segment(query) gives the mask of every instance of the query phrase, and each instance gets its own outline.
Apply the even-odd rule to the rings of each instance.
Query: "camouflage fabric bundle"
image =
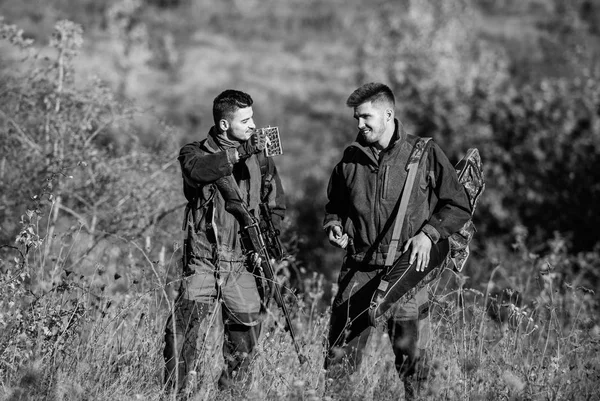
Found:
[[[419,291],[438,277],[442,271],[453,263],[456,270],[460,272],[463,268],[469,255],[469,244],[476,231],[474,224],[470,218],[459,231],[453,234],[448,238],[449,250],[446,257],[440,262],[433,259],[427,269],[425,276],[420,279],[414,277],[414,271],[406,269],[399,260],[381,279],[386,284],[385,289],[378,290],[373,296],[369,310],[369,323],[374,326],[385,324],[394,311],[395,307],[403,305]],[[472,216],[477,204],[485,188],[483,171],[481,159],[477,149],[471,148],[464,157],[455,166],[460,183],[464,186],[471,208]]]
[[[471,214],[473,214],[480,197],[485,188],[482,164],[478,149],[472,148],[467,151],[466,156],[457,163],[456,168],[459,180],[464,187],[471,206]],[[453,261],[455,269],[460,272],[463,268],[467,260],[470,253],[469,248],[469,244],[475,234],[476,230],[471,218],[458,232],[453,234],[449,237],[450,249],[450,253],[449,258]]]

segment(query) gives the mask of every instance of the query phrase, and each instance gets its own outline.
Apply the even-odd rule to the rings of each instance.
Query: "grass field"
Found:
[[[118,238],[129,252],[130,266],[95,263],[85,275],[76,268],[69,274],[64,264],[79,240],[75,238],[54,244],[65,258],[49,270],[40,268],[45,244],[30,248],[32,263],[25,263],[17,256],[13,262],[5,261],[0,283],[5,289],[1,297],[0,372],[3,378],[0,393],[3,400],[36,399],[67,400],[149,400],[172,399],[162,385],[163,369],[162,355],[164,325],[173,299],[178,253],[161,250],[154,261],[141,245]],[[430,349],[433,373],[417,399],[528,399],[537,400],[598,399],[596,388],[600,371],[600,328],[594,323],[592,290],[560,281],[556,270],[545,262],[530,273],[532,278],[523,294],[499,293],[492,288],[507,271],[500,263],[493,271],[488,283],[489,293],[463,287],[466,278],[448,270],[431,290],[433,297],[431,319],[434,329]],[[267,316],[246,383],[220,393],[215,383],[222,361],[211,357],[191,377],[192,400],[239,400],[349,400],[402,400],[403,384],[396,377],[389,339],[374,328],[360,369],[344,379],[328,380],[322,368],[329,310],[324,296],[327,284],[322,276],[315,274],[304,278],[304,293],[289,300],[296,332],[308,362],[300,365],[288,334],[276,322],[283,321],[278,310],[272,308]],[[23,238],[23,244],[33,241],[34,237]],[[528,268],[524,264],[514,269]]]

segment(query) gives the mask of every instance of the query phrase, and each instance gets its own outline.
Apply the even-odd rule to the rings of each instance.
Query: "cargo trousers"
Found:
[[[194,259],[187,269],[191,274],[183,278],[178,295],[166,324],[164,356],[165,362],[165,384],[181,393],[187,386],[187,391],[194,392],[192,380],[196,378],[195,386],[212,386],[217,380],[220,388],[227,387],[232,381],[239,382],[246,380],[248,367],[260,333],[259,317],[261,308],[261,302],[254,275],[247,270],[245,260],[227,261],[220,261],[217,269],[209,259]]]

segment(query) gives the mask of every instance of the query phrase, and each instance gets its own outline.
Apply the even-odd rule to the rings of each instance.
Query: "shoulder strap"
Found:
[[[263,177],[267,174],[268,170],[268,159],[264,153],[265,152],[261,152],[257,154],[257,159],[260,167],[261,177]]]
[[[262,152],[257,155],[257,159],[260,167],[261,179],[261,184],[260,201],[263,202],[266,197],[271,190],[272,183],[271,182],[273,178],[273,174],[269,167],[269,160],[265,154]]]
[[[400,202],[388,251],[385,263],[386,267],[391,266],[394,262],[406,212],[420,161],[425,152],[425,147],[431,138],[419,138],[409,158],[407,165],[408,174],[404,186]]]

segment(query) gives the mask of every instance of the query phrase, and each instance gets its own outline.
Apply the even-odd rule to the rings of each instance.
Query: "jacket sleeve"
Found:
[[[183,175],[188,183],[195,186],[213,182],[222,177],[231,174],[233,170],[233,162],[235,149],[213,153],[211,154],[204,152],[201,148],[199,143],[195,142],[184,146],[180,151],[178,158],[180,163]]]
[[[347,192],[343,175],[342,163],[340,162],[335,167],[330,178],[327,190],[328,203],[325,206],[325,215],[323,223],[323,229],[326,230],[330,227],[337,226],[343,226],[348,216],[348,198],[344,196]]]
[[[282,220],[284,219],[286,211],[286,199],[280,177],[275,164],[271,158],[268,159],[267,172],[268,176],[264,179],[269,182],[265,200],[269,207],[271,212],[271,215],[275,228],[280,229]]]
[[[445,154],[437,144],[432,143],[428,155],[429,170],[433,172],[433,190],[437,198],[437,202],[433,210],[432,215],[427,224],[421,230],[432,239],[433,243],[437,243],[440,239],[445,239],[462,228],[462,226],[471,218],[471,208],[464,187],[459,181],[455,168],[450,162]]]

